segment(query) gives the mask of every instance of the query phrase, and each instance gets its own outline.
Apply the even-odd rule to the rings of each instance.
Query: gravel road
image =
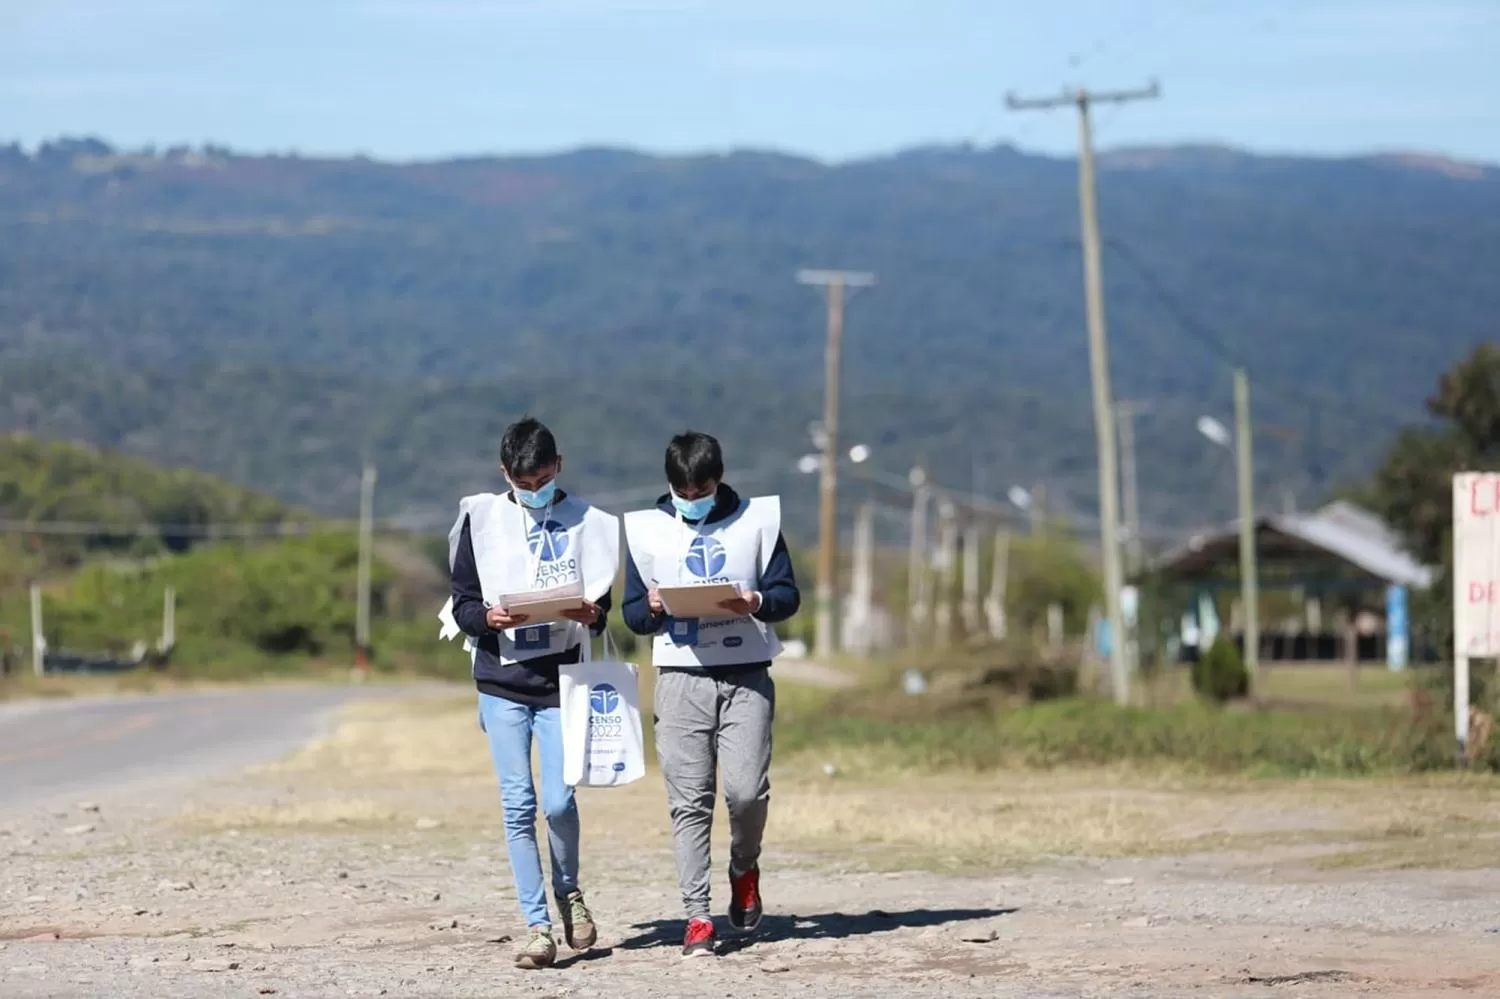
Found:
[[[108,740],[63,756],[98,760],[113,793],[86,802],[39,794],[40,777],[12,788],[21,760],[5,762],[5,802],[0,815],[0,996],[147,999],[208,996],[599,997],[634,999],[882,996],[954,999],[1002,997],[1383,997],[1492,996],[1500,994],[1500,871],[1374,873],[1320,870],[1308,863],[1319,848],[1113,861],[1074,861],[964,875],[875,870],[860,856],[801,855],[775,851],[774,809],[765,885],[770,915],[758,940],[732,942],[718,961],[683,963],[676,953],[680,930],[664,816],[625,814],[642,800],[592,791],[585,796],[585,884],[601,924],[600,948],[546,973],[517,973],[509,964],[521,927],[509,883],[492,784],[405,776],[377,789],[312,782],[292,771],[231,772],[164,785],[131,783],[152,759],[171,759],[191,732],[219,745],[196,764],[226,766],[288,746],[350,692],[153,697],[109,708],[90,704],[8,712],[0,718],[0,755],[108,731]],[[281,719],[251,739],[239,737],[245,717]],[[62,778],[79,778],[51,749],[41,760]]]

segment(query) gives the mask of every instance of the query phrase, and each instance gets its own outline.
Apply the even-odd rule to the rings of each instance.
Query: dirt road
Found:
[[[583,793],[585,884],[602,925],[600,948],[543,974],[514,972],[509,958],[521,929],[505,863],[493,779],[463,712],[449,704],[411,715],[358,718],[285,764],[149,793],[122,785],[84,806],[16,805],[0,812],[0,994],[8,997],[369,996],[770,997],[774,996],[1051,997],[1493,996],[1500,993],[1500,871],[1431,872],[1324,869],[1311,863],[1328,843],[1107,861],[1075,858],[949,874],[897,869],[879,852],[798,839],[798,815],[821,801],[795,774],[780,773],[765,881],[770,916],[758,940],[732,942],[718,961],[684,963],[676,956],[680,927],[661,792],[654,776],[627,789]],[[893,819],[917,800],[893,794],[886,804]]]

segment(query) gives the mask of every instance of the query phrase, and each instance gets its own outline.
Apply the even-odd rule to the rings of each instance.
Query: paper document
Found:
[[[511,594],[501,594],[497,604],[509,611],[512,616],[526,616],[525,625],[531,625],[566,621],[563,611],[581,609],[585,603],[582,582],[577,582],[548,589]]]
[[[676,618],[727,618],[737,616],[718,606],[720,602],[735,599],[742,595],[738,587],[730,583],[717,583],[708,585],[686,586],[658,586],[658,593],[669,615]]]

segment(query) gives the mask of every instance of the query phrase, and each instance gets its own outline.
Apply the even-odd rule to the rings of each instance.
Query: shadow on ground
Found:
[[[749,936],[721,936],[718,949],[720,953],[731,953],[755,944],[795,939],[845,939],[907,928],[923,928],[995,918],[1017,912],[1016,908],[985,908],[981,909],[920,909],[903,912],[871,911],[861,914],[831,913],[805,916],[793,915],[766,915],[757,933]],[[636,924],[631,927],[639,932],[617,944],[619,950],[633,950],[681,943],[685,920],[675,919]]]

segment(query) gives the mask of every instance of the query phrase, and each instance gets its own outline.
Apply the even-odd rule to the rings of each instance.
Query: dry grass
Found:
[[[1110,857],[1176,854],[1225,849],[1264,850],[1345,846],[1325,862],[1349,866],[1467,866],[1500,856],[1500,783],[1480,777],[1283,780],[1190,777],[1168,769],[1112,768],[931,774],[902,769],[896,757],[834,750],[778,759],[770,834],[781,849],[846,855],[856,845],[867,862],[880,866],[995,867],[1054,857]],[[450,826],[498,822],[493,776],[471,696],[436,699],[370,702],[351,708],[336,731],[275,768],[277,780],[301,778],[331,796],[325,802],[242,810],[204,818],[225,828],[252,825],[307,829],[407,821],[409,816],[368,799],[418,787],[442,803],[426,809]],[[654,774],[628,788],[580,791],[587,838],[599,847],[663,847],[668,843],[666,806],[659,778]],[[721,802],[716,837],[725,831]]]
[[[330,779],[355,782],[417,776],[476,777],[490,774],[490,763],[472,695],[457,695],[443,698],[368,702],[345,709],[342,722],[330,736],[315,741],[273,769],[280,772],[313,774]]]

